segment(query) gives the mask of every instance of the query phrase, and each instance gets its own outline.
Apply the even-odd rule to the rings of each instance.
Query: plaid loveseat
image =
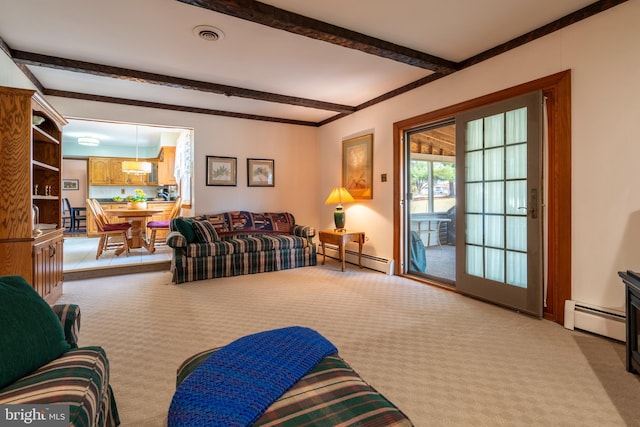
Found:
[[[171,231],[167,237],[167,243],[173,250],[171,269],[174,283],[179,284],[191,281],[265,272],[316,265],[316,244],[312,241],[316,233],[314,228],[295,224],[295,217],[289,212],[273,213],[256,213],[245,211],[231,211],[222,213],[202,215],[189,218],[174,218],[170,224]]]
[[[60,319],[64,332],[65,339],[71,348],[56,359],[12,383],[0,389],[0,405],[19,405],[42,404],[69,405],[69,426],[79,426],[114,427],[119,425],[120,421],[113,392],[109,383],[109,363],[104,349],[98,346],[78,347],[77,340],[80,327],[80,308],[72,303],[64,305],[55,305],[51,308]]]

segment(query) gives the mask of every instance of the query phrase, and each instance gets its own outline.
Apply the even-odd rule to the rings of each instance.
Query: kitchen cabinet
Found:
[[[176,182],[174,174],[175,161],[175,157],[176,147],[172,146],[163,146],[160,151],[158,159],[158,185],[176,185]]]
[[[33,246],[33,273],[32,284],[36,290],[41,295],[52,295],[59,291],[61,295],[63,276],[63,243],[62,232],[58,235],[49,233],[36,240]],[[60,289],[55,288],[60,284]]]
[[[89,157],[89,185],[110,185],[117,186],[140,185],[157,185],[158,169],[157,161],[146,159],[139,159],[152,163],[152,172],[149,174],[143,174],[139,175],[122,172],[122,162],[135,159],[129,158]]]
[[[89,181],[91,185],[109,185],[110,183],[111,172],[110,171],[110,160],[112,159],[107,158],[89,157],[89,173],[90,177]]]
[[[111,158],[109,161],[109,180],[112,185],[126,185],[129,178],[129,174],[122,171],[122,164],[125,159],[115,158]]]
[[[62,294],[63,276],[63,231],[61,227],[61,176],[62,154],[61,146],[62,128],[67,122],[36,91],[30,90],[0,87],[0,165],[0,186],[3,190],[3,196],[0,200],[0,210],[3,214],[3,219],[0,223],[0,275],[19,275],[25,278],[47,302],[52,303]]]

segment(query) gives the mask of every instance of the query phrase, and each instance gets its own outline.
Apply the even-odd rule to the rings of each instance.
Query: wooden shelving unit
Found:
[[[63,270],[63,231],[61,227],[61,183],[62,151],[61,146],[62,128],[67,122],[38,94],[31,90],[0,87],[0,189],[0,264],[0,275],[21,275],[51,304],[62,294]],[[34,125],[33,116],[45,118],[41,124]]]

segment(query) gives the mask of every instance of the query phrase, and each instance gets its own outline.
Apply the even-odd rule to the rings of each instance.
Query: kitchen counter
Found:
[[[94,200],[96,200],[101,203],[127,203],[127,202],[126,198],[120,201],[115,201],[111,198],[97,198]],[[173,198],[169,200],[157,200],[149,199],[148,198],[147,203],[167,203],[174,202],[176,198]]]

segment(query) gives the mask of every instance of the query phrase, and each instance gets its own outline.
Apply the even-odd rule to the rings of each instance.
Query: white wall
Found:
[[[340,169],[341,141],[345,137],[365,129],[375,128],[374,145],[374,199],[347,206],[348,226],[363,229],[371,239],[364,247],[365,252],[385,258],[393,258],[393,182],[380,183],[380,173],[387,173],[391,180],[393,170],[392,131],[394,122],[416,116],[568,69],[572,69],[572,283],[573,299],[601,306],[623,309],[624,303],[623,286],[616,272],[627,269],[640,270],[640,180],[635,172],[640,158],[640,138],[635,131],[640,121],[640,50],[637,45],[640,35],[637,19],[640,15],[640,0],[633,0],[512,51],[322,127],[319,131],[319,162],[324,165],[319,182],[320,195],[328,194],[330,188],[340,181]],[[320,205],[322,226],[330,227],[332,207]]]
[[[35,89],[35,88],[22,72],[4,52],[0,50],[0,85],[8,87],[14,87],[31,89]]]
[[[65,179],[77,179],[79,184],[78,190],[63,190],[62,196],[69,199],[71,206],[74,207],[85,206],[88,195],[87,186],[88,182],[87,175],[87,160],[82,159],[63,159],[62,178]]]

